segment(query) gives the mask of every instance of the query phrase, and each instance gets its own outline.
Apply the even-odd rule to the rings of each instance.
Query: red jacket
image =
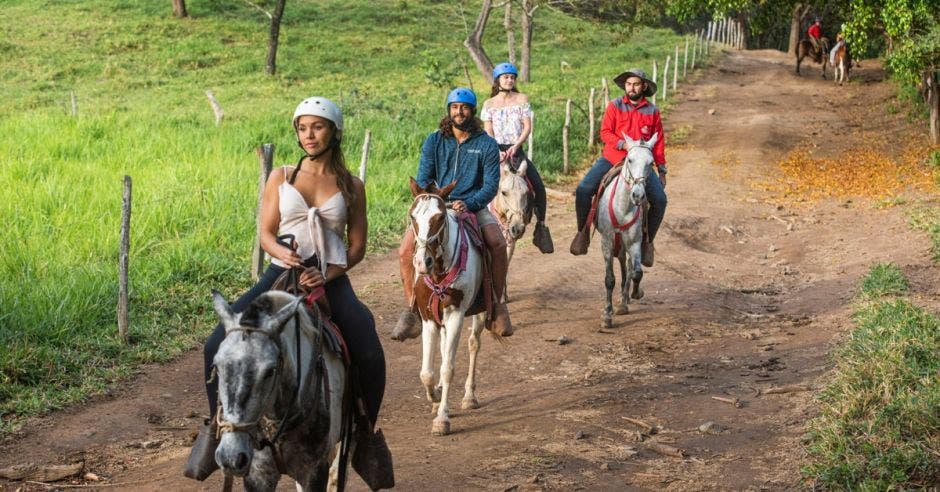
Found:
[[[665,138],[659,110],[644,98],[640,99],[636,105],[631,104],[626,96],[610,101],[607,107],[601,125],[600,132],[601,138],[604,143],[603,156],[614,165],[623,161],[627,153],[627,148],[622,148],[624,140],[622,133],[634,140],[644,139],[649,140],[655,134],[660,135],[652,150],[654,161],[659,167],[665,167]]]
[[[814,24],[809,27],[807,32],[809,36],[818,39],[821,37],[821,30],[819,25],[814,23]]]

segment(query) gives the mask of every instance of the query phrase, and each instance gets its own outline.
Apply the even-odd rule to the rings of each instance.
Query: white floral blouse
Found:
[[[523,124],[523,120],[532,116],[531,108],[529,103],[525,103],[520,105],[516,105],[494,108],[484,107],[480,116],[483,121],[492,121],[494,137],[499,145],[510,145],[515,144],[518,138],[522,133],[524,128]]]

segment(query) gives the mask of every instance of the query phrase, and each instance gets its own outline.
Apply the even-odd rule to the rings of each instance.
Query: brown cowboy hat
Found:
[[[650,97],[656,93],[657,89],[656,83],[647,77],[645,71],[636,68],[623,72],[614,79],[614,83],[620,88],[625,90],[625,81],[631,77],[638,77],[647,83],[647,89],[643,94],[644,97]]]

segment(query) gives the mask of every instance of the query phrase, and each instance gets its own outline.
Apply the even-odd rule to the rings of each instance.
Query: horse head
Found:
[[[457,184],[452,183],[440,189],[433,182],[426,188],[421,188],[412,177],[410,183],[414,200],[409,212],[416,245],[413,262],[417,272],[422,275],[442,275],[446,267],[445,255],[449,237],[446,200],[449,194]]]
[[[218,292],[213,291],[214,307],[224,326],[226,335],[213,360],[219,383],[219,397],[220,407],[216,416],[222,436],[215,454],[216,461],[226,473],[244,477],[249,471],[257,438],[256,434],[261,418],[272,406],[282,381],[280,377],[283,366],[281,334],[290,319],[300,307],[299,298],[282,292],[272,291],[260,296],[242,313],[234,313],[231,307]]]
[[[513,239],[518,239],[525,233],[526,225],[531,218],[531,192],[524,176],[528,162],[524,161],[515,173],[507,163],[500,166],[500,178],[497,195],[494,200],[494,206],[498,214],[505,218],[502,222],[503,227]]]
[[[654,161],[652,150],[659,138],[658,132],[648,140],[633,140],[623,134],[628,151],[621,172],[621,179],[631,190],[631,200],[634,205],[639,206],[646,200],[645,183]]]

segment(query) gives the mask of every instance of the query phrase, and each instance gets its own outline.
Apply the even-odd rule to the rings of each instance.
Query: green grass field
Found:
[[[373,131],[367,182],[371,251],[384,250],[396,242],[410,199],[405,183],[416,167],[421,143],[443,114],[443,100],[450,87],[467,84],[462,65],[468,64],[480,99],[489,93],[461,44],[479,6],[427,1],[354,1],[288,2],[282,27],[277,76],[263,75],[269,19],[244,1],[189,0],[190,19],[173,19],[169,1],[154,2],[6,0],[0,8],[0,139],[0,215],[6,220],[0,269],[0,431],[16,427],[22,418],[78,401],[144,362],[166,360],[201,342],[213,323],[208,294],[215,287],[231,298],[250,286],[249,257],[253,241],[258,162],[253,150],[262,143],[276,144],[276,164],[291,163],[299,156],[288,119],[297,101],[318,94],[339,101],[346,115],[345,153],[351,167],[357,167],[365,129]],[[633,65],[649,69],[654,57],[662,61],[682,38],[668,30],[626,29],[573,19],[545,7],[537,12],[531,83],[521,87],[530,94],[536,115],[535,162],[549,181],[562,178],[561,130],[566,97],[586,107],[589,88]],[[124,346],[117,338],[115,317],[122,177],[129,174],[134,182],[131,252],[131,344]],[[589,162],[586,115],[576,110],[572,116],[572,156],[576,168]],[[497,14],[487,31],[486,48],[495,63],[507,56]],[[217,128],[204,91],[212,89],[226,112],[225,122]],[[70,115],[72,93],[77,98],[77,115]]]
[[[813,489],[874,491],[920,489],[935,486],[940,469],[937,453],[940,448],[940,342],[940,319],[905,298],[909,285],[896,264],[880,264],[873,267],[862,283],[860,304],[855,314],[856,328],[834,356],[835,366],[830,382],[820,395],[820,415],[811,423],[807,439],[809,462],[803,474],[811,481]]]

